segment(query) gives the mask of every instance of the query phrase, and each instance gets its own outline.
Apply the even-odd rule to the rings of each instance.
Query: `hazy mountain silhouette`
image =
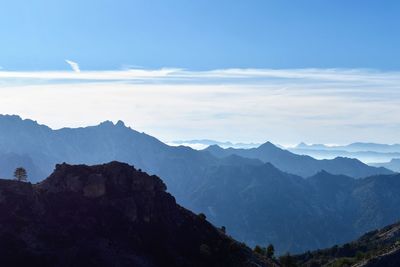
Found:
[[[274,266],[274,262],[260,258],[244,245],[232,239],[206,221],[204,217],[196,215],[176,204],[174,197],[165,192],[167,186],[157,177],[141,172],[126,164],[113,162],[108,164],[90,167],[84,166],[58,165],[54,173],[47,179],[36,185],[16,181],[0,180],[0,255],[2,266],[134,266],[145,267],[168,266]]]
[[[308,145],[304,143],[301,143],[295,147],[288,148],[288,150],[296,154],[307,155],[319,159],[332,159],[336,157],[342,157],[357,158],[363,162],[368,164],[376,162],[387,162],[394,158],[400,158],[400,145],[396,144],[392,145],[383,144],[367,143],[355,143],[344,146],[327,146],[322,144],[318,144]]]
[[[207,147],[211,145],[220,145],[218,146],[229,148],[227,147],[240,148],[250,148],[259,146],[261,144],[255,143],[235,143],[227,141],[223,142],[214,140],[204,139],[200,139],[198,140],[178,140],[170,142],[169,143],[173,145],[185,145],[190,146],[194,148],[199,147],[203,147],[203,148]]]
[[[356,159],[353,159],[340,157],[330,160],[317,160],[309,156],[295,154],[291,152],[280,148],[269,142],[268,142],[256,148],[246,149],[238,149],[230,148],[224,149],[216,145],[210,146],[204,150],[209,152],[215,156],[220,157],[224,157],[235,154],[244,157],[258,159],[264,162],[269,162],[281,170],[305,177],[311,176],[323,170],[327,171],[334,174],[342,174],[358,178],[364,177],[377,174],[389,174],[393,172],[382,167],[378,168],[369,166]]]
[[[390,161],[391,162],[380,163],[376,163],[370,164],[377,167],[383,167],[391,170],[396,172],[400,172],[400,158],[395,158]]]
[[[38,181],[50,174],[57,163],[64,162],[76,164],[97,164],[116,160],[132,164],[152,174],[162,175],[167,183],[172,193],[173,191],[180,200],[182,196],[181,191],[188,191],[190,187],[195,185],[205,168],[221,161],[208,153],[197,151],[187,147],[171,147],[150,136],[127,127],[121,121],[115,124],[109,121],[104,122],[97,126],[72,129],[68,128],[53,130],[46,126],[38,124],[31,120],[23,120],[17,116],[0,116],[0,151],[4,153],[14,153],[22,155],[28,155],[33,161],[35,165],[45,176],[34,175],[33,171],[27,165],[32,181]]]
[[[314,144],[310,145],[303,143],[297,144],[296,148],[303,149],[307,149],[328,150],[340,150],[350,152],[362,152],[362,151],[366,152],[370,151],[370,152],[393,153],[400,153],[400,144],[381,144],[375,143],[355,142],[357,143],[352,143],[348,145],[335,145],[329,146],[321,144]]]

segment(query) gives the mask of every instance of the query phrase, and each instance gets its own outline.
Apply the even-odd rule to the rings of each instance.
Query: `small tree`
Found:
[[[227,227],[223,226],[222,225],[221,230],[225,235],[226,233],[226,228]]]
[[[27,172],[23,167],[19,167],[15,170],[14,175],[15,179],[18,181],[23,182],[27,182],[28,174],[27,176]]]
[[[199,215],[198,213],[198,217],[203,220],[206,220],[206,215],[204,213],[200,213]]]
[[[254,252],[260,255],[264,255],[264,249],[260,246],[258,245],[257,244],[253,250]]]
[[[296,267],[297,265],[294,258],[288,253],[284,254],[286,255],[280,257],[279,260],[281,264],[282,267]]]
[[[274,247],[271,243],[267,248],[266,251],[266,255],[267,257],[272,259],[274,256],[274,251],[275,253],[274,248]]]

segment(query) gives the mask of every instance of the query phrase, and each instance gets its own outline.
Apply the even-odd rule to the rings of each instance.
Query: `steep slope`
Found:
[[[318,224],[312,215],[316,213],[312,206],[312,199],[307,197],[312,192],[303,178],[281,172],[270,164],[265,164],[261,166],[219,166],[210,171],[203,182],[201,187],[193,194],[193,201],[187,205],[197,211],[204,211],[209,219],[217,225],[226,226],[228,233],[252,246],[257,244],[264,245],[270,243],[274,244],[278,252],[291,251],[301,251],[306,247],[315,247],[319,245],[315,241],[318,231],[315,227],[321,230],[320,234],[324,233],[322,225]]]
[[[37,185],[6,180],[0,180],[0,256],[3,266],[20,266],[29,264],[29,266],[271,266],[266,262],[258,258],[245,246],[233,240],[214,227],[204,219],[177,205],[173,197],[165,192],[166,188],[164,184],[158,177],[145,174],[126,164],[113,162],[108,164],[90,167],[82,165],[74,166],[64,164],[58,165],[55,171],[48,179]]]
[[[357,178],[380,174],[389,174],[393,172],[381,167],[379,168],[369,166],[356,159],[353,159],[340,157],[330,160],[317,160],[309,156],[295,154],[280,148],[268,142],[256,148],[246,149],[238,149],[230,148],[224,149],[216,145],[211,146],[205,149],[205,150],[218,157],[225,157],[233,154],[249,158],[258,159],[264,162],[269,162],[281,170],[304,177],[312,176],[322,170],[324,170],[334,174],[342,174]]]
[[[346,266],[369,267],[397,267],[400,261],[400,223],[390,225],[381,229],[372,231],[364,235],[358,239],[350,243],[345,244],[341,246],[335,246],[331,248],[307,253],[300,255],[294,256],[298,266]]]
[[[208,218],[217,225],[226,226],[228,233],[252,246],[257,244],[265,246],[269,243],[273,243],[278,253],[291,252],[298,252],[347,242],[368,231],[394,222],[400,219],[400,175],[385,175],[369,177],[364,179],[356,179],[341,175],[333,175],[323,171],[312,177],[305,179],[301,177],[282,172],[268,163],[263,165],[219,166],[209,170],[200,187],[192,194],[192,198],[187,205],[192,210],[205,212]]]

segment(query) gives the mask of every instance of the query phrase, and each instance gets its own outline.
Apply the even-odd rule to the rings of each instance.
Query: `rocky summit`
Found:
[[[33,184],[0,179],[0,252],[1,266],[137,266],[141,267],[174,266],[275,266],[274,262],[259,257],[243,244],[237,242],[209,223],[204,216],[194,214],[176,204],[174,197],[167,193],[165,184],[157,176],[151,176],[126,164],[114,162],[108,164],[93,166],[60,164],[56,166],[54,173],[40,184]]]

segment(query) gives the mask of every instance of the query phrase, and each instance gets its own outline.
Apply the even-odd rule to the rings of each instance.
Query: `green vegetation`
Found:
[[[356,241],[339,246],[333,246],[332,248],[305,253],[294,257],[298,266],[320,266],[339,267],[352,266],[355,264],[367,261],[389,253],[399,251],[400,249],[400,223],[383,228],[383,229],[373,231],[366,234]]]

